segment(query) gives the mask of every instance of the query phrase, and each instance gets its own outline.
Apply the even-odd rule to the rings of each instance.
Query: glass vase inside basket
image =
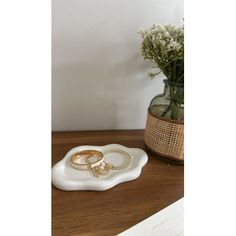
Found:
[[[184,120],[184,84],[182,83],[178,83],[168,82],[168,80],[164,80],[164,85],[165,83],[164,89],[164,93],[158,95],[153,98],[151,102],[149,107],[149,111],[155,116],[172,120],[183,122]]]

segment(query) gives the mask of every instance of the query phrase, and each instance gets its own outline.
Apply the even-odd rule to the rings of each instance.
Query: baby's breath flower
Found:
[[[183,27],[179,27],[172,25],[164,25],[166,26],[158,25],[154,25],[148,29],[141,29],[139,32],[143,40],[141,47],[141,51],[144,58],[151,60],[154,65],[162,71],[169,81],[174,81],[183,82],[184,66],[184,32]],[[149,76],[153,79],[157,73],[150,73]]]

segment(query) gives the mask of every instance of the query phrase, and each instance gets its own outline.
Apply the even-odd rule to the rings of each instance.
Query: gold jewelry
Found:
[[[132,159],[130,155],[126,152],[122,150],[118,149],[113,149],[106,152],[104,153],[107,154],[112,153],[114,152],[122,154],[126,157],[128,161],[125,163],[119,166],[114,166],[113,164],[105,162],[105,160],[98,165],[94,168],[92,168],[93,174],[97,177],[99,177],[99,175],[104,175],[108,174],[110,169],[115,170],[123,170],[127,168],[131,163]],[[89,157],[86,157],[86,161],[90,164],[91,164],[90,160],[91,156],[87,156]]]
[[[109,163],[111,169],[116,170],[123,170],[127,168],[131,163],[132,162],[132,158],[131,158],[130,154],[120,149],[112,149],[104,153],[104,155],[106,154],[113,153],[113,152],[122,154],[127,158],[127,162],[119,166],[114,166],[113,164]]]
[[[99,177],[99,175],[105,175],[109,173],[109,169],[111,169],[111,165],[108,163],[107,163],[103,160],[100,164],[93,168],[92,169],[94,176]],[[88,156],[86,159],[87,163],[89,163],[91,166],[92,162],[90,160],[91,156]]]
[[[118,149],[112,149],[107,151],[106,150],[105,154],[113,153],[114,152],[122,154],[127,158],[127,162],[119,166],[114,166],[113,164],[105,162],[104,158],[104,154],[102,152],[95,150],[86,150],[75,153],[71,156],[71,166],[77,169],[84,170],[91,169],[95,177],[99,177],[101,175],[107,175],[111,169],[114,170],[123,170],[127,168],[131,163],[132,159],[130,155],[126,152],[122,150]],[[87,156],[85,160],[89,164],[80,164],[76,162],[80,157],[85,155],[86,156]],[[97,157],[97,161],[94,162],[90,160],[92,159],[90,158],[94,156]]]
[[[95,150],[85,150],[83,151],[77,152],[72,155],[71,158],[71,164],[74,168],[82,170],[86,170],[91,168],[91,169],[95,168],[95,167],[100,165],[103,161],[104,160],[104,156],[102,152]],[[88,164],[80,164],[75,161],[83,155],[87,155],[87,158],[89,158],[93,156],[96,156],[98,158],[97,161],[93,162],[91,162]]]

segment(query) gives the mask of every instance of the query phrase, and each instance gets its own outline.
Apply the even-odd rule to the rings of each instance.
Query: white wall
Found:
[[[53,50],[52,55],[53,64],[52,71],[52,127],[54,131],[67,130],[135,129],[145,128],[146,112],[151,98],[163,90],[162,77],[152,81],[146,77],[151,66],[149,62],[144,61],[140,53],[140,39],[137,31],[141,28],[149,27],[156,23],[162,24],[169,23],[180,25],[183,23],[183,0],[53,0],[52,31],[53,40],[52,45]]]

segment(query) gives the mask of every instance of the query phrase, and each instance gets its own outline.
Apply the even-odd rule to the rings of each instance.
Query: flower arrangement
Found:
[[[167,25],[163,26],[159,25],[153,25],[150,29],[144,30],[140,30],[139,33],[143,40],[141,46],[141,52],[145,59],[149,59],[153,64],[153,68],[157,68],[161,69],[157,72],[150,72],[149,75],[152,79],[157,75],[162,72],[166,77],[169,82],[184,83],[184,31],[183,27],[177,27],[173,25]]]
[[[165,82],[166,86],[165,93],[168,93],[168,95],[170,102],[168,106],[164,105],[156,105],[152,107],[154,112],[152,112],[159,116],[182,121],[183,119],[184,88],[184,28],[171,25],[167,25],[163,26],[159,25],[153,25],[150,29],[140,30],[139,33],[143,40],[141,46],[141,52],[144,58],[150,60],[152,63],[154,71],[148,73],[152,79],[159,74],[162,73],[164,74],[166,78]]]

